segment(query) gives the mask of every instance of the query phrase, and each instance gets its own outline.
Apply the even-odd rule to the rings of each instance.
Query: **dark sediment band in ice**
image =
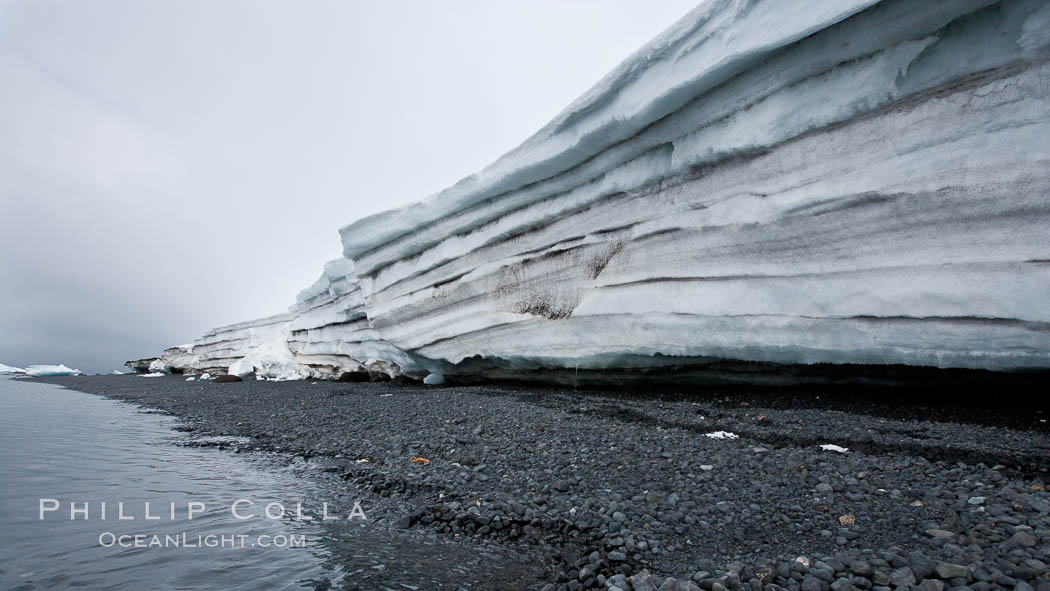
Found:
[[[364,369],[385,373],[471,375],[541,369],[584,371],[690,364],[694,360],[726,359],[769,364],[887,364],[991,370],[1050,368],[1050,7],[1046,0],[889,0],[818,2],[707,2],[638,52],[526,142],[482,171],[424,202],[361,220],[341,230],[344,258],[333,260],[288,314],[216,329],[198,340],[192,350],[172,351],[170,366],[287,378],[323,376]]]

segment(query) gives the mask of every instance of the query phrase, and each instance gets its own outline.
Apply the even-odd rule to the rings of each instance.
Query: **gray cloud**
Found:
[[[690,0],[645,1],[425,2],[90,1],[0,0],[0,362],[16,365],[62,362],[90,371],[112,370],[127,358],[155,354],[164,346],[189,341],[212,326],[283,311],[340,250],[336,228],[357,218],[427,196],[476,171],[530,135],[623,58],[693,7]]]

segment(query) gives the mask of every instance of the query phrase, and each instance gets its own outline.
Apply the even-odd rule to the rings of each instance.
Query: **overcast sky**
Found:
[[[697,0],[362,1],[156,0],[0,0],[0,364],[64,363],[92,372],[116,369],[125,359],[156,355],[163,347],[190,341],[211,327],[284,311],[340,250],[337,228],[360,217],[423,198],[480,169],[528,137],[629,54],[687,12]]]

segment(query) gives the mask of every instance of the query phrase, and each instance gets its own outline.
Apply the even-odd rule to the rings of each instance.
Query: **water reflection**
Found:
[[[0,504],[3,508],[3,524],[0,528],[0,589],[196,589],[251,590],[315,588],[376,589],[508,589],[537,587],[538,563],[514,552],[451,544],[419,532],[405,533],[353,519],[325,523],[320,520],[324,502],[331,503],[329,515],[344,518],[353,514],[354,494],[304,476],[314,468],[301,461],[281,466],[268,457],[218,450],[223,441],[194,439],[174,429],[175,419],[126,404],[26,379],[0,378]],[[208,537],[231,536],[208,546]],[[293,547],[298,539],[306,540],[306,547]],[[304,519],[295,516],[300,502]],[[117,519],[122,504],[125,519]]]

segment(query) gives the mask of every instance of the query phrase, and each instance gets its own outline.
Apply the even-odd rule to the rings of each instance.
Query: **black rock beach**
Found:
[[[47,379],[55,383],[178,415],[195,435],[248,438],[217,444],[239,452],[273,452],[278,457],[308,458],[341,494],[362,499],[374,525],[426,534],[532,557],[538,568],[500,584],[503,589],[578,589],[748,591],[1031,590],[1050,591],[1050,495],[1046,490],[1050,464],[1048,415],[1036,406],[974,409],[963,405],[928,404],[925,400],[795,392],[727,393],[706,389],[667,391],[596,391],[493,386],[430,387],[387,383],[309,381],[216,383],[172,377],[98,376]]]

